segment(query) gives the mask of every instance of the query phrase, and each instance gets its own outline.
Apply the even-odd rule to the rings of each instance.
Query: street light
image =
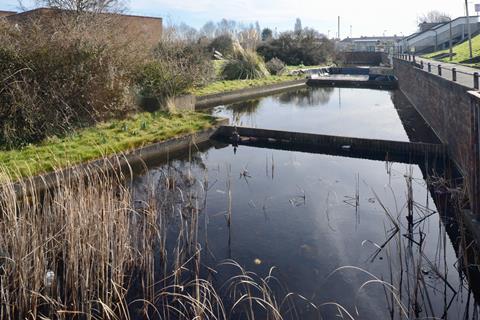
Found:
[[[452,41],[452,20],[450,17],[449,26],[449,60],[451,61],[453,60],[453,56]]]
[[[474,58],[473,57],[472,47],[471,36],[471,30],[469,17],[468,2],[469,1],[465,0],[466,17],[468,30],[468,34],[469,48],[470,59]]]

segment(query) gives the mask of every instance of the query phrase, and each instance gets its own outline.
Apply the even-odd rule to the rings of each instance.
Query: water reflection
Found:
[[[250,100],[242,102],[231,104],[225,107],[225,110],[231,113],[233,119],[232,119],[234,123],[238,123],[241,122],[242,118],[250,118],[250,121],[253,121],[253,116],[256,112],[260,105],[260,100]]]
[[[464,275],[460,261],[466,261],[461,248],[468,248],[469,242],[463,247],[445,237],[448,231],[441,222],[444,214],[439,193],[430,192],[420,167],[393,163],[241,146],[234,156],[231,147],[200,151],[201,166],[173,161],[169,165],[151,169],[144,175],[136,178],[135,186],[142,186],[147,181],[161,181],[160,185],[165,185],[165,172],[175,167],[183,172],[181,181],[187,181],[186,197],[201,204],[197,213],[198,239],[202,252],[201,259],[205,274],[212,274],[209,268],[217,269],[217,264],[227,258],[234,259],[247,269],[262,275],[268,275],[270,268],[275,267],[275,277],[279,278],[286,290],[298,293],[319,306],[327,302],[339,303],[355,316],[355,307],[359,313],[354,319],[367,319],[441,317],[457,318],[468,313],[474,320],[475,303],[469,286]],[[284,318],[318,319],[317,310],[302,303],[297,316]],[[219,287],[235,274],[230,271],[216,270],[213,282]],[[319,309],[326,319],[334,318],[339,312],[334,305],[325,305]],[[472,269],[479,269],[470,262],[464,262]],[[383,281],[395,287],[382,285]]]
[[[294,91],[290,91],[280,94],[276,97],[281,104],[293,104],[302,107],[315,106],[319,106],[327,104],[330,100],[330,98],[334,91],[334,87],[327,87],[323,88],[306,88]]]
[[[307,88],[284,93],[245,103],[217,107],[212,110],[213,115],[229,118],[232,124],[239,126],[257,127],[264,129],[270,129],[310,133],[402,141],[409,141],[409,136],[402,123],[402,119],[396,109],[397,100],[393,101],[391,91],[349,88],[329,88]],[[409,114],[408,119],[415,117],[420,118],[411,105],[404,105]],[[400,97],[400,93],[395,92],[393,96]]]

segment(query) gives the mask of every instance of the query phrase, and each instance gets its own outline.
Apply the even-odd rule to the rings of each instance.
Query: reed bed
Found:
[[[142,187],[141,197],[134,192],[131,172],[122,173],[117,169],[120,159],[105,160],[103,166],[76,168],[68,174],[60,172],[55,173],[56,187],[48,189],[32,180],[17,180],[2,172],[0,193],[0,319],[229,319],[233,317],[249,319],[283,319],[282,314],[294,315],[291,301],[293,295],[286,293],[280,298],[268,284],[275,279],[270,273],[265,279],[248,272],[233,261],[224,262],[238,271],[223,289],[214,284],[212,277],[217,271],[200,263],[202,248],[198,241],[199,214],[206,205],[207,180],[199,181],[189,171],[168,166]],[[167,244],[167,239],[173,235],[174,243]]]

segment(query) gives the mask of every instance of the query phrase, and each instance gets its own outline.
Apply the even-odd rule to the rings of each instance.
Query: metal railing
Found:
[[[433,63],[429,62],[425,63],[422,59],[418,64],[417,62],[418,58],[414,55],[408,54],[394,54],[395,58],[403,60],[410,62],[415,66],[430,73],[440,76],[455,82],[463,84],[478,90],[480,88],[479,77],[479,72],[467,72],[459,70],[455,67],[450,68],[446,67],[440,63]],[[463,76],[463,81],[459,81],[458,75],[468,76],[472,80],[467,80],[467,78]],[[432,71],[435,67],[436,71]],[[447,76],[450,75],[450,78]],[[470,84],[467,83],[470,82]]]

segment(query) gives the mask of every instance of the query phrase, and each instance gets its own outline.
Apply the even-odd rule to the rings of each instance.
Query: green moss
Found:
[[[282,76],[271,76],[264,78],[260,79],[240,80],[222,80],[216,81],[204,87],[192,90],[192,93],[198,96],[202,96],[212,94],[231,91],[238,90],[251,87],[263,86],[302,78],[301,76],[293,76],[286,75]]]
[[[99,124],[94,127],[79,130],[65,137],[51,137],[39,144],[29,145],[21,149],[0,151],[0,163],[6,173],[13,176],[17,175],[23,177],[47,172],[54,169],[76,164],[120,152],[126,151],[156,142],[168,139],[179,135],[193,132],[210,127],[215,123],[215,118],[205,114],[191,112],[178,114],[156,113],[141,113],[125,120],[117,120]]]
[[[463,61],[470,59],[469,50],[469,45],[468,41],[465,41],[453,47],[452,50],[455,54],[451,62],[448,56],[442,59],[438,59],[439,61],[456,63],[460,63]],[[472,49],[473,57],[477,57],[480,56],[480,34],[472,38]],[[430,59],[440,54],[445,53],[449,53],[449,49],[446,49],[429,54],[422,56]],[[480,66],[480,62],[475,64],[464,64],[471,66]]]

